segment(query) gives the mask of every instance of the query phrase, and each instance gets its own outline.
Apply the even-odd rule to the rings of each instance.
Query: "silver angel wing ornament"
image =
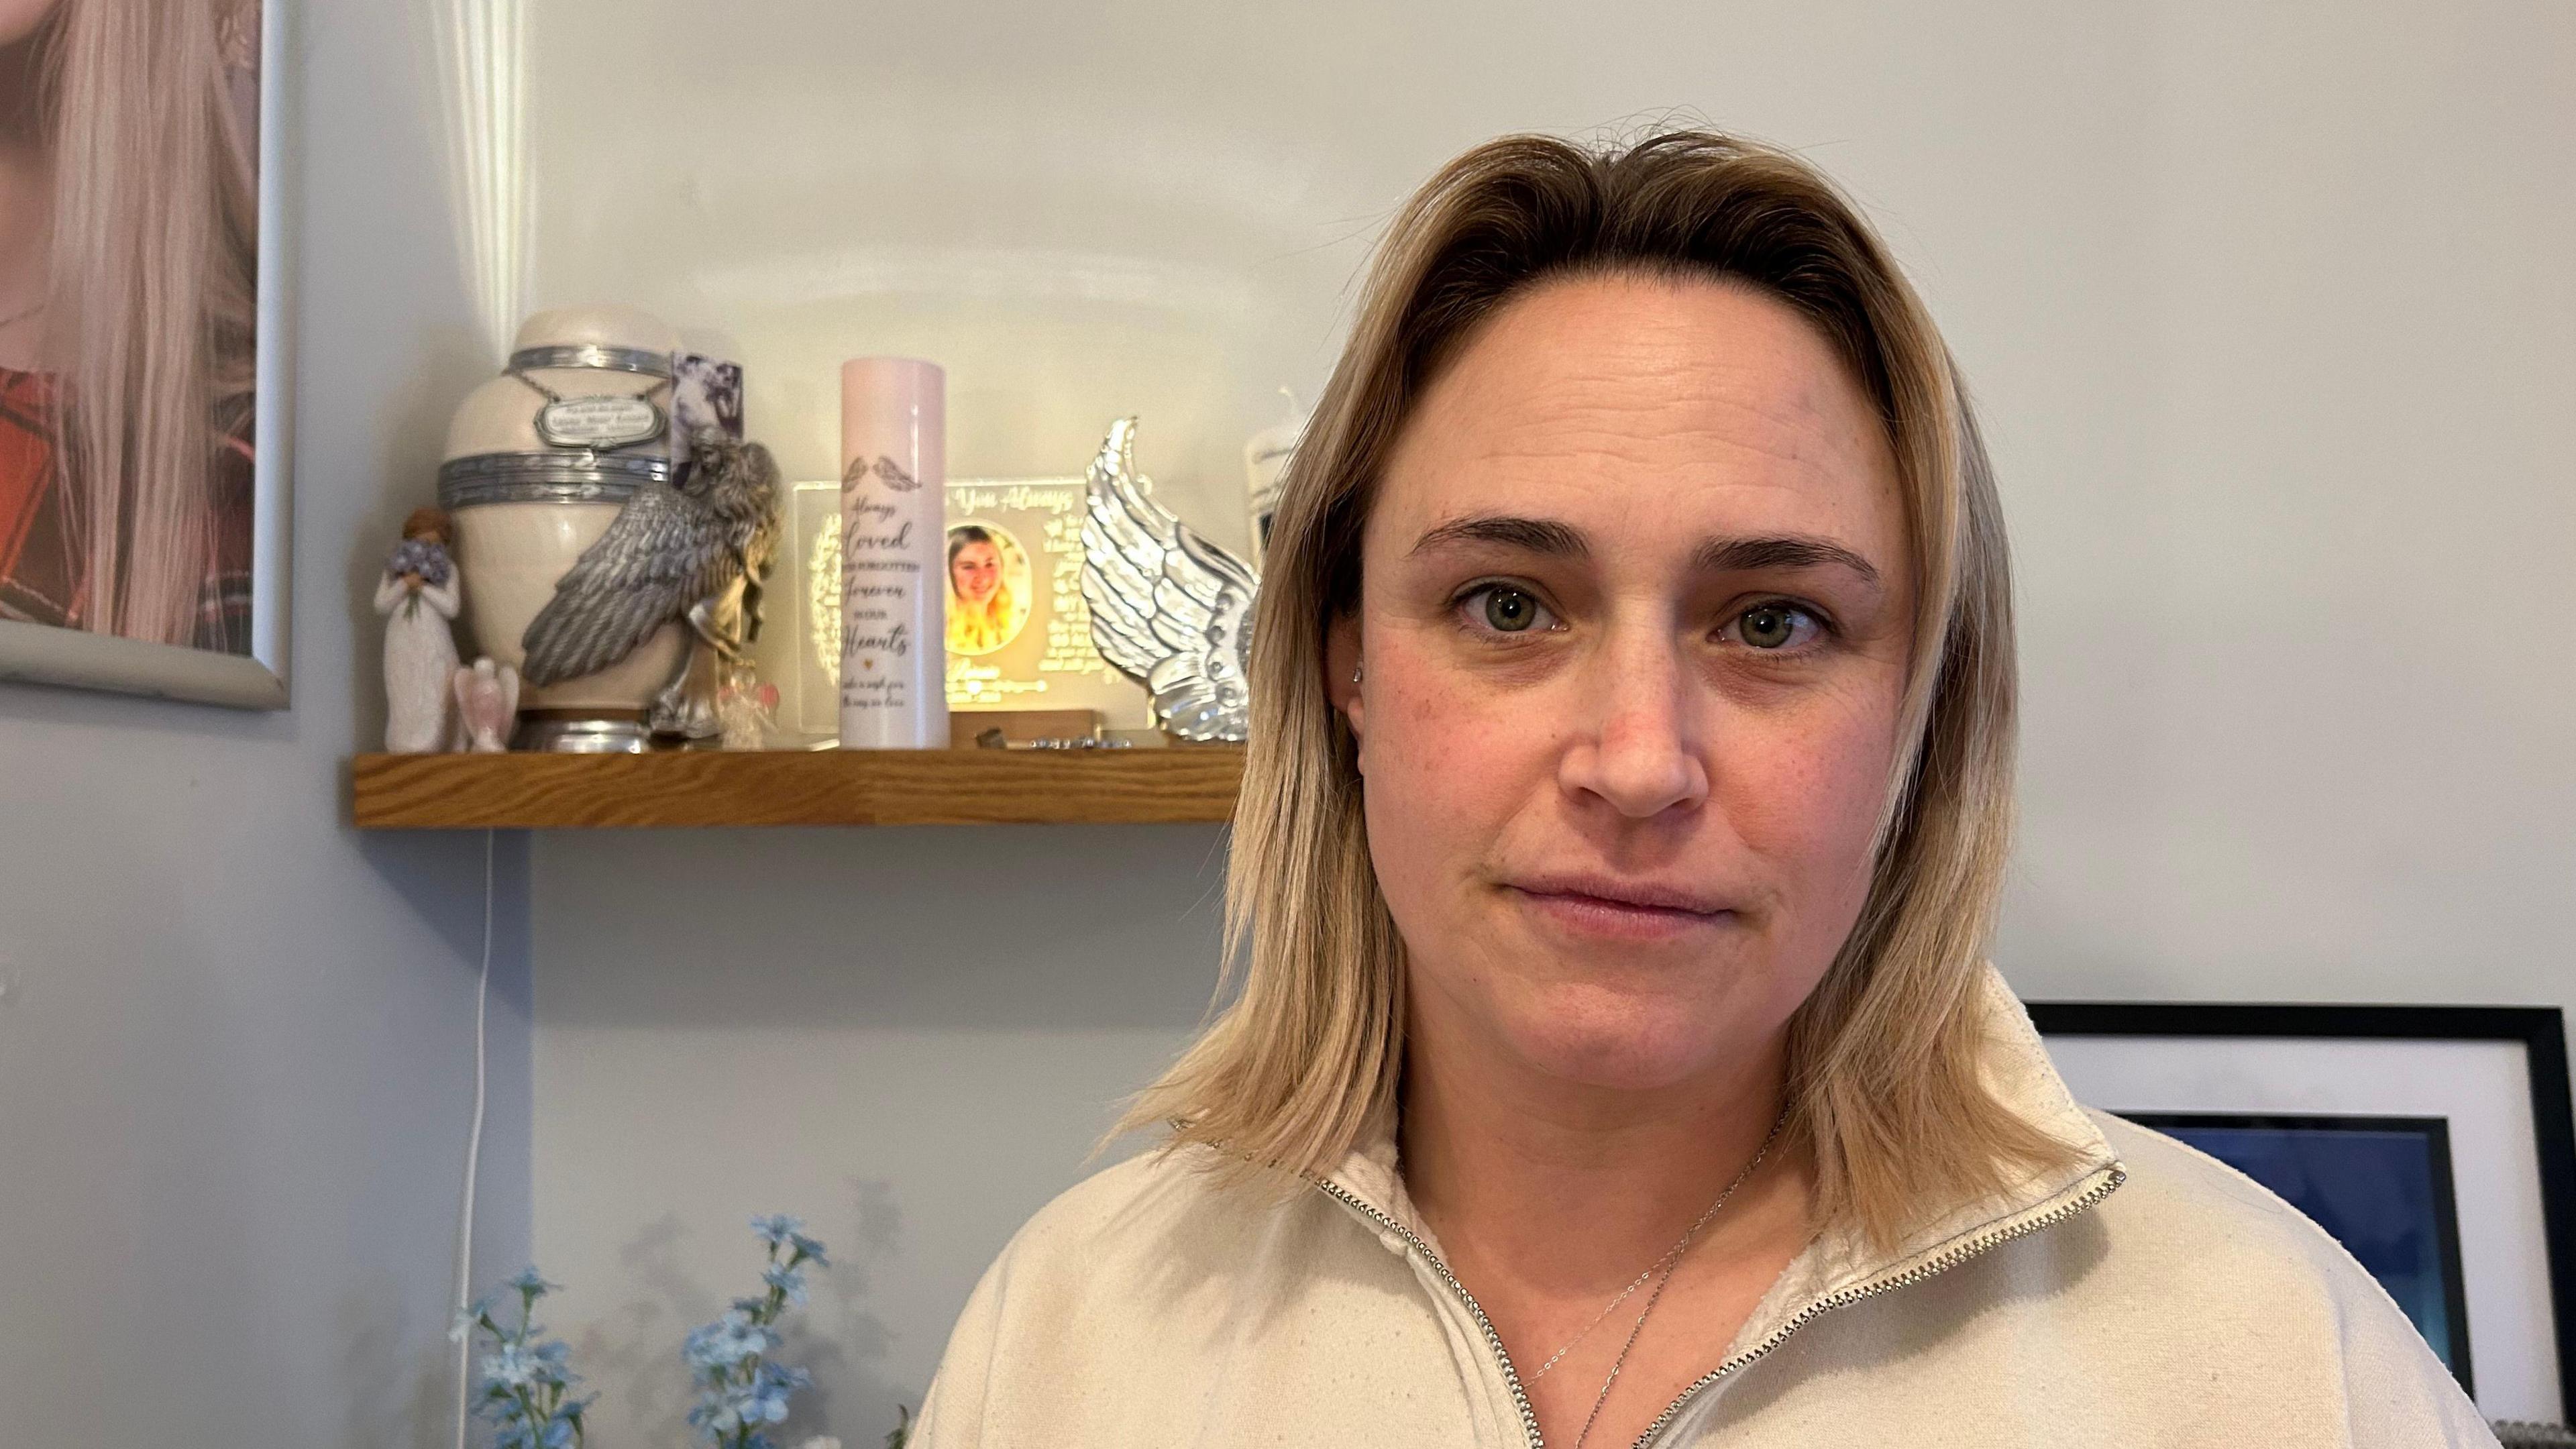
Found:
[[[1088,472],[1088,514],[1083,530],[1085,564],[1082,582],[1095,646],[1105,660],[1149,689],[1156,714],[1170,732],[1186,740],[1241,742],[1249,723],[1248,654],[1258,575],[1250,564],[1199,536],[1151,496],[1149,483],[1134,472],[1135,418],[1116,421]]]

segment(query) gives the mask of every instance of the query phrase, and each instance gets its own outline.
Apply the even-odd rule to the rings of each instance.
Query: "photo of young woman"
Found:
[[[1032,593],[1031,568],[1026,552],[1008,532],[994,525],[969,523],[952,526],[947,531],[947,565],[948,583],[946,645],[951,653],[971,656],[988,654],[1003,648],[1019,635],[1028,618]]]
[[[260,0],[0,0],[0,617],[238,655],[251,652]]]

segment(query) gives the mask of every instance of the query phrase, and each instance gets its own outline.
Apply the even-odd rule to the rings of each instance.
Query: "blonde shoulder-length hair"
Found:
[[[1171,1142],[1222,1145],[1210,1162],[1327,1172],[1396,1104],[1405,1045],[1404,948],[1379,892],[1368,851],[1354,741],[1324,688],[1327,629],[1358,604],[1361,535],[1382,466],[1423,388],[1484,318],[1541,279],[1623,272],[1718,278],[1759,288],[1802,313],[1833,345],[1884,416],[1901,477],[1919,599],[1900,755],[1876,845],[1873,886],[1849,939],[1789,1028],[1789,1121],[1815,1158],[1819,1214],[1888,1241],[1923,1215],[2067,1157],[2067,1149],[1998,1102],[1980,1075],[1984,1022],[1977,986],[2008,845],[2015,731],[2015,672],[2005,536],[1987,460],[1949,355],[1925,309],[1859,213],[1818,170],[1783,150],[1695,130],[1611,150],[1527,135],[1482,144],[1444,167],[1403,209],[1377,253],[1349,343],[1285,474],[1253,636],[1249,754],[1236,813],[1227,900],[1228,960],[1240,964],[1239,993],[1163,1078],[1138,1096],[1121,1130],[1169,1124]]]
[[[258,6],[248,0],[61,0],[42,43],[40,120],[55,176],[45,351],[64,381],[53,421],[59,477],[71,488],[76,544],[91,591],[83,624],[94,630],[183,646],[195,641],[215,562],[214,459],[223,438],[248,439],[254,383],[257,223],[253,146],[234,87],[250,56],[228,66],[226,50],[256,52]]]

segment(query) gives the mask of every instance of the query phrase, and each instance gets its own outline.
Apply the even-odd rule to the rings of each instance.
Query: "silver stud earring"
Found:
[[[1351,682],[1355,686],[1360,684],[1362,680],[1362,672],[1364,665],[1364,661],[1355,661],[1355,667]]]

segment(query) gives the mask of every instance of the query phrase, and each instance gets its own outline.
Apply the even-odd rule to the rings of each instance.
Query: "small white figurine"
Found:
[[[453,687],[460,718],[462,739],[458,748],[471,753],[505,753],[516,716],[520,684],[519,671],[507,665],[497,665],[487,656],[478,658],[472,667],[454,670]]]
[[[445,511],[432,507],[415,510],[404,523],[403,538],[389,559],[375,595],[375,610],[386,619],[383,666],[388,708],[385,748],[390,753],[436,753],[453,748],[452,677],[460,664],[451,626],[461,606],[461,584],[448,549],[453,527]]]

